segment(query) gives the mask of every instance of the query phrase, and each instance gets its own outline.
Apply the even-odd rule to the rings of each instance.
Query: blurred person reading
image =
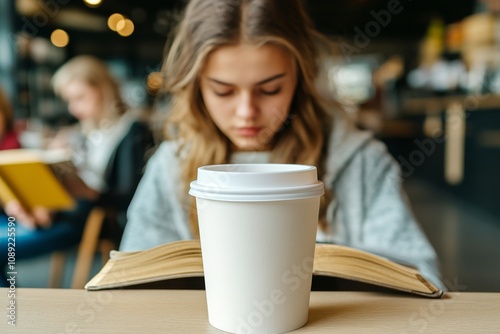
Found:
[[[316,241],[338,243],[393,255],[413,264],[437,286],[442,287],[436,254],[411,212],[400,184],[399,167],[383,145],[368,132],[357,130],[331,101],[331,97],[321,95],[318,87],[323,56],[330,56],[331,42],[315,29],[300,0],[190,0],[163,63],[167,91],[173,96],[166,128],[168,139],[163,142],[149,162],[146,171],[128,210],[128,220],[121,244],[121,251],[137,251],[173,241],[199,237],[195,201],[188,193],[190,182],[196,179],[198,166],[231,163],[291,163],[315,165],[327,191],[321,206]]]
[[[76,183],[68,190],[76,199],[75,209],[68,211],[52,212],[40,206],[28,212],[17,200],[4,203],[6,215],[15,217],[17,221],[16,240],[16,261],[71,247],[80,241],[85,222],[90,211],[97,205],[114,208],[118,211],[125,211],[141,178],[147,149],[153,143],[149,127],[129,111],[120,94],[119,85],[103,62],[91,56],[77,56],[66,63],[56,72],[52,79],[53,87],[57,95],[67,102],[69,111],[78,121],[75,126],[59,131],[48,147],[71,150],[72,159],[82,182]],[[7,235],[2,232],[0,246],[4,253],[7,248]],[[7,231],[7,217],[3,217],[0,221],[2,231]],[[3,269],[7,260],[7,255],[3,254],[0,261]],[[121,237],[121,231],[116,231],[117,237]],[[4,276],[1,283],[6,284]]]

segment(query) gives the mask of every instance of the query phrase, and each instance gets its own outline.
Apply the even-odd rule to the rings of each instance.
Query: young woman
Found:
[[[8,100],[1,87],[0,88],[0,150],[15,149],[20,148],[20,144],[17,135],[14,130],[14,120],[11,106]]]
[[[277,162],[315,165],[328,191],[321,206],[317,241],[339,243],[394,255],[413,263],[430,279],[441,287],[435,252],[420,229],[410,211],[399,183],[399,168],[384,146],[368,133],[355,130],[336,108],[327,104],[328,97],[321,96],[317,87],[323,53],[328,50],[329,41],[315,31],[299,0],[190,0],[164,62],[166,89],[173,95],[166,130],[169,140],[163,143],[149,163],[144,177],[129,208],[127,225],[121,245],[122,250],[138,250],[177,240],[199,237],[194,199],[188,195],[189,183],[196,178],[197,168],[203,165],[245,162]]]
[[[77,198],[77,206],[73,211],[51,212],[42,207],[36,208],[31,212],[22,207],[16,200],[5,204],[6,215],[15,217],[17,222],[16,237],[16,260],[44,254],[69,247],[79,242],[85,222],[90,211],[96,205],[111,207],[118,212],[127,208],[142,175],[146,150],[153,142],[148,126],[137,119],[130,113],[121,97],[118,84],[106,67],[100,60],[90,56],[80,56],[72,59],[61,67],[53,76],[53,86],[56,93],[67,102],[69,111],[79,122],[74,128],[60,133],[56,136],[50,146],[69,149],[72,153],[73,161],[83,183],[77,183],[68,190]],[[0,237],[0,248],[4,253],[7,248],[7,238],[5,232]],[[2,231],[6,231],[7,220],[5,216],[0,222]],[[4,265],[8,257],[4,254],[0,260],[0,265]]]

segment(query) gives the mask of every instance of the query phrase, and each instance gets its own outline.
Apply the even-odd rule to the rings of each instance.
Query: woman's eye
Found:
[[[281,87],[273,90],[267,90],[261,89],[260,92],[265,95],[275,95],[281,92]]]
[[[232,91],[222,92],[220,92],[214,91],[214,94],[220,97],[226,97],[231,95],[232,93]]]

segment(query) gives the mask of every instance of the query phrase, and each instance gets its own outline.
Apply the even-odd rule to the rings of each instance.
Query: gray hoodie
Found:
[[[330,140],[326,174],[323,180],[326,187],[331,187],[334,198],[328,207],[327,218],[329,224],[327,232],[318,231],[317,240],[321,242],[331,242],[351,246],[408,262],[418,267],[422,274],[440,288],[445,289],[440,278],[436,254],[421,230],[410,210],[404,193],[401,188],[399,176],[400,170],[398,165],[388,152],[383,144],[375,139],[369,132],[356,130],[341,118],[337,116]],[[172,142],[163,142],[148,163],[147,168],[128,211],[128,220],[121,244],[120,250],[127,251],[141,250],[169,242],[192,238],[188,225],[185,210],[179,200],[179,178],[178,159],[176,155],[176,144]]]

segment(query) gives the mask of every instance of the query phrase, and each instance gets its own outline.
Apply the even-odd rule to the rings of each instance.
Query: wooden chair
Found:
[[[109,254],[111,250],[116,249],[118,243],[112,237],[108,236],[102,237],[102,234],[105,224],[110,224],[110,213],[105,209],[101,207],[95,207],[90,213],[85,224],[81,240],[78,247],[75,266],[72,278],[71,288],[82,289],[89,279],[89,276],[95,256],[100,253],[103,266],[109,258]],[[50,288],[61,288],[66,258],[66,251],[57,251],[52,254],[49,280],[48,284]]]

